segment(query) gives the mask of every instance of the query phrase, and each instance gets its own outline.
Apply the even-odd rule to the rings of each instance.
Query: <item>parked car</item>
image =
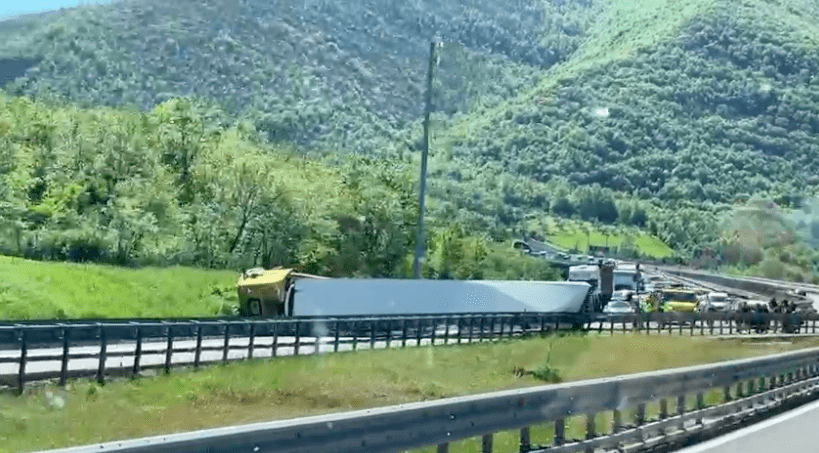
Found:
[[[702,313],[707,312],[728,312],[731,307],[731,298],[727,293],[721,292],[709,292],[704,298],[698,306],[698,311]]]
[[[630,302],[623,300],[615,300],[613,299],[604,307],[603,312],[607,314],[633,314],[637,312],[634,307]]]

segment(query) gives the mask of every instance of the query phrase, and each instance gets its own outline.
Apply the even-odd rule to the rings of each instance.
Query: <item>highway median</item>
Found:
[[[571,381],[772,354],[819,344],[817,339],[795,339],[788,343],[769,344],[747,343],[741,340],[714,340],[709,338],[644,336],[628,334],[611,337],[597,337],[576,333],[486,344],[365,351],[357,353],[291,357],[211,366],[195,371],[109,382],[103,385],[85,381],[70,382],[65,388],[50,384],[28,387],[21,396],[0,395],[0,452],[14,452],[53,448],[230,425],[473,394],[494,390],[527,387],[551,382]],[[581,433],[584,428],[582,420],[571,420],[567,427],[567,436]],[[498,435],[495,446],[513,445],[514,438]],[[547,436],[549,427],[532,431],[533,443],[540,436]],[[458,444],[450,451],[461,451]]]

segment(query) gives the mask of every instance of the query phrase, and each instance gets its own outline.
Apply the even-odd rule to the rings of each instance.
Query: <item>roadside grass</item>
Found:
[[[10,257],[0,256],[0,320],[147,317],[204,317],[226,312],[236,298],[234,287],[238,274],[230,271],[214,271],[180,267],[132,269],[101,265],[47,262],[40,262]]]
[[[620,335],[614,337],[573,334],[487,344],[366,351],[315,356],[291,357],[212,366],[198,371],[176,371],[168,375],[132,380],[112,381],[103,386],[87,381],[74,381],[65,389],[50,384],[27,389],[22,396],[0,395],[0,452],[19,452],[170,433],[418,401],[544,384],[530,373],[515,373],[520,369],[552,379],[571,381],[770,354],[819,344],[819,340],[806,340],[790,344],[765,344],[703,338]],[[501,449],[515,450],[517,439],[511,432],[496,435],[494,444]],[[547,442],[553,432],[551,426],[539,426],[532,429],[533,442]],[[567,437],[580,437],[585,424],[580,418],[568,420]],[[475,451],[473,439],[453,444],[451,451]],[[597,422],[602,432],[611,419],[601,416]]]
[[[547,239],[558,246],[568,249],[577,249],[582,252],[587,252],[589,245],[600,246],[619,247],[629,240],[633,247],[643,254],[655,258],[669,257],[673,255],[673,250],[659,239],[635,228],[612,228],[608,230],[597,227],[590,223],[572,220],[557,220],[553,218],[549,218],[542,224],[532,223],[529,227],[537,232],[541,226],[545,226]]]

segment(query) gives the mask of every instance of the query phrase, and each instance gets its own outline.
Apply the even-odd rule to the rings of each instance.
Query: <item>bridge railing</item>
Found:
[[[478,438],[483,453],[491,453],[499,433],[515,432],[515,449],[521,452],[583,452],[603,448],[632,451],[675,442],[722,429],[741,420],[782,406],[816,398],[819,381],[819,348],[765,357],[578,382],[499,392],[374,409],[170,435],[53,451],[63,453],[96,452],[164,453],[207,452],[211,453],[244,452],[289,453],[322,451],[335,452],[397,452],[434,446],[439,453],[446,452],[458,441]],[[586,424],[580,438],[573,438],[569,423],[579,416]],[[533,429],[550,425],[553,434],[535,443],[532,438]],[[715,391],[721,397],[707,406]],[[601,426],[602,419],[610,417],[611,423]],[[658,404],[659,411],[649,410]]]
[[[0,383],[22,390],[27,382],[57,378],[61,385],[72,377],[92,377],[102,382],[109,376],[135,376],[147,369],[159,369],[169,373],[171,368],[183,366],[198,368],[204,364],[264,357],[332,353],[368,349],[484,342],[563,330],[573,330],[612,335],[621,333],[699,335],[741,335],[765,333],[817,333],[817,317],[794,314],[664,313],[638,314],[473,313],[444,315],[282,319],[247,319],[208,321],[153,322],[121,322],[84,324],[0,326]]]

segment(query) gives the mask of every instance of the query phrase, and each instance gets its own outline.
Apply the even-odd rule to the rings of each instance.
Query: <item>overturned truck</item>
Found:
[[[471,313],[505,313],[520,312],[543,313],[580,313],[590,287],[586,282],[519,281],[476,281],[404,279],[338,279],[298,273],[291,269],[277,269],[267,270],[256,268],[245,272],[239,279],[237,286],[240,313],[244,316],[279,317],[317,317],[413,315]]]

